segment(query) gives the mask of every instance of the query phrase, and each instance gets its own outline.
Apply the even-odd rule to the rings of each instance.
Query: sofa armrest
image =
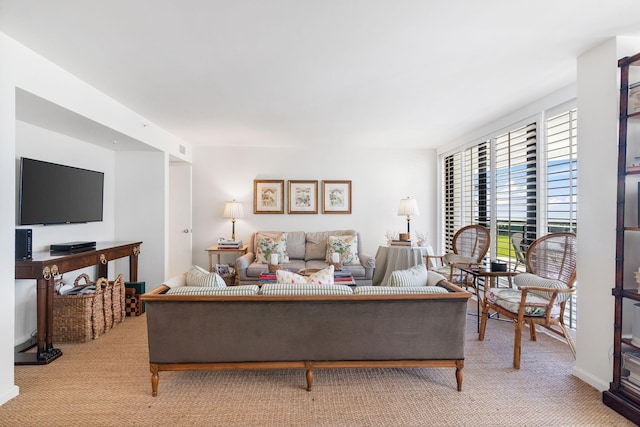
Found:
[[[254,252],[247,252],[247,253],[236,259],[235,266],[237,274],[240,280],[247,279],[246,270],[251,264],[255,258]]]
[[[373,278],[373,274],[375,267],[375,257],[369,255],[363,254],[359,254],[360,263],[364,267],[365,271],[365,278],[363,279],[370,280]]]

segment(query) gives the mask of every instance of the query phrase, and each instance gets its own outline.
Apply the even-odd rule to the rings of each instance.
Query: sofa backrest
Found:
[[[358,237],[358,253],[361,253],[361,247],[362,247],[360,235],[354,230],[336,230],[332,231],[313,232],[295,231],[287,232],[287,252],[290,259],[309,260],[326,260],[327,243],[328,237],[332,235],[337,236],[352,235],[356,234]],[[267,233],[269,234],[282,233],[282,231],[258,231],[251,236],[251,240],[249,246],[255,255],[257,250],[256,243],[256,235],[259,233]]]

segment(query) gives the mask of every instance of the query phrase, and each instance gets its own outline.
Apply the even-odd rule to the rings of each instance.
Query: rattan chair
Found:
[[[424,255],[426,266],[435,265],[432,269],[448,277],[450,282],[460,284],[466,287],[472,285],[473,281],[468,280],[467,275],[462,273],[459,269],[461,267],[467,267],[480,266],[489,248],[491,239],[489,231],[486,227],[479,225],[471,225],[460,228],[455,234],[452,243],[452,248],[453,252],[443,255]],[[433,260],[437,261],[434,263],[429,263]]]
[[[564,323],[564,310],[567,301],[575,290],[574,285],[576,278],[576,236],[572,233],[554,233],[539,238],[530,245],[526,255],[527,273],[518,274],[513,280],[517,288],[491,288],[486,290],[482,305],[482,315],[479,336],[480,341],[484,340],[488,314],[492,311],[515,322],[515,331],[513,365],[515,369],[520,369],[521,342],[523,325],[529,324],[531,341],[536,341],[536,325],[539,325],[565,338],[575,358],[575,347]]]

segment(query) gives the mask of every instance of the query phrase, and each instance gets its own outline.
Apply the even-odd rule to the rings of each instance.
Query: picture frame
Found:
[[[288,180],[288,214],[318,214],[318,180]]]
[[[284,214],[284,180],[254,180],[254,214]]]
[[[322,214],[351,214],[352,189],[351,184],[351,180],[322,180]]]

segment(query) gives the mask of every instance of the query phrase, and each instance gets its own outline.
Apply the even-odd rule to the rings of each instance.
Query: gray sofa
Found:
[[[311,390],[315,368],[455,367],[457,390],[462,388],[467,303],[470,293],[434,275],[428,284],[435,285],[409,288],[372,286],[320,285],[264,285],[232,286],[225,288],[200,288],[184,286],[184,275],[143,295],[142,300],[146,302],[149,354],[153,396],[157,395],[160,371],[210,370],[221,369],[271,369],[294,368],[306,370],[307,390]]]
[[[343,236],[356,234],[358,238],[358,253],[360,265],[347,265],[357,285],[362,286],[367,286],[372,284],[373,273],[375,268],[375,257],[361,253],[361,237],[355,230],[334,230],[336,231],[308,232],[299,231],[287,232],[287,241],[286,248],[290,261],[281,265],[286,270],[298,270],[307,268],[316,269],[321,269],[328,266],[326,260],[327,240],[330,235]],[[256,241],[255,237],[257,233],[280,233],[273,231],[259,231],[251,236],[248,245],[248,253],[237,259],[235,264],[239,285],[250,285],[259,283],[259,277],[261,273],[268,271],[268,264],[256,262]]]

